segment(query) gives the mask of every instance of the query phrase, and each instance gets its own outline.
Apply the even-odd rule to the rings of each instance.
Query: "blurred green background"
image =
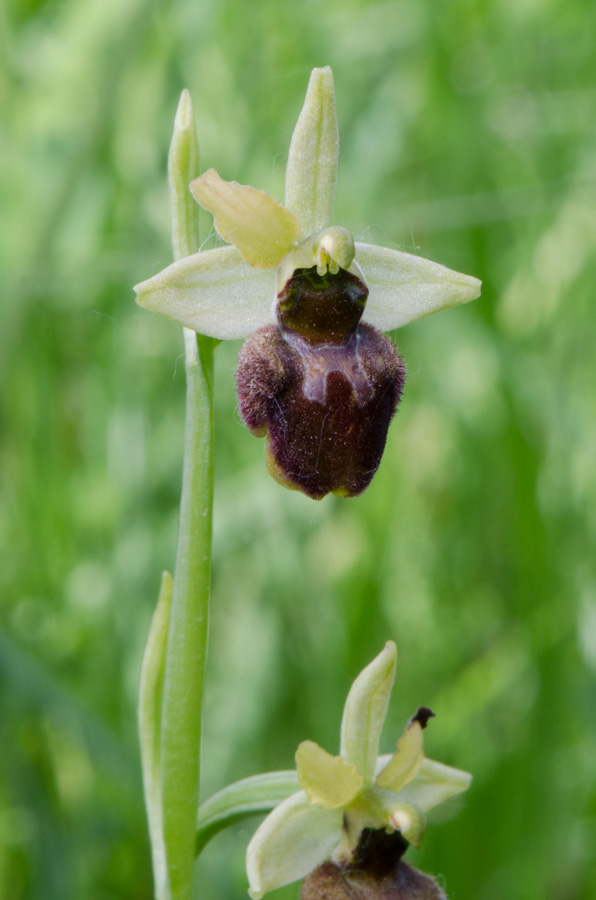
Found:
[[[309,737],[336,753],[342,703],[352,679],[390,637],[399,645],[398,679],[381,749],[388,752],[416,705],[427,704],[438,713],[427,733],[427,755],[474,772],[473,789],[434,821],[413,861],[444,879],[453,900],[576,900],[596,897],[596,571],[596,364],[593,303],[596,272],[596,96],[593,6],[585,0],[293,0],[141,0],[7,0],[0,8],[1,407],[0,896],[12,900],[150,900],[152,887],[137,748],[135,702],[140,659],[162,569],[174,565],[185,384],[180,329],[135,307],[131,286],[170,262],[165,168],[173,115],[181,88],[190,87],[199,124],[203,166],[282,196],[286,152],[312,66],[333,65],[342,147],[335,220],[365,239],[424,255],[484,280],[483,297],[473,304],[411,325],[395,336],[409,368],[409,384],[379,472],[367,494],[357,500],[313,502],[277,487],[264,471],[263,446],[240,423],[232,384],[238,343],[217,350],[215,565],[205,720],[203,796],[226,783],[266,769],[291,767],[297,742]],[[244,850],[252,829],[248,824],[215,838],[196,867],[205,898],[245,898]],[[273,896],[297,898],[295,885]]]

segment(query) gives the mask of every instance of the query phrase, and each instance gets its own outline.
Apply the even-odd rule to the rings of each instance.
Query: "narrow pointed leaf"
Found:
[[[414,721],[406,729],[403,735],[398,742],[396,753],[392,757],[390,761],[377,778],[376,783],[381,787],[397,792],[406,784],[414,778],[423,760],[423,731],[419,722]]]
[[[304,104],[292,137],[286,173],[286,205],[300,220],[303,236],[314,233],[331,224],[334,194],[336,185],[339,148],[339,137],[335,107],[333,76],[330,67],[314,69],[311,75]]]
[[[266,272],[250,267],[234,247],[226,247],[196,253],[169,266],[151,278],[134,287],[139,305],[202,334],[221,339],[245,338],[258,328],[275,322],[273,310],[276,280],[274,272]]]
[[[356,261],[361,268],[370,293],[363,318],[380,329],[386,331],[403,326],[412,321],[453,306],[471,301],[480,295],[481,283],[478,279],[459,273],[420,257],[391,249],[356,242]]]
[[[276,268],[299,239],[301,231],[300,223],[295,215],[266,193],[253,187],[223,180],[214,169],[210,169],[191,183],[190,188],[198,203],[213,214],[216,229],[223,239],[235,245],[249,265],[265,269]]]
[[[297,771],[300,785],[307,795],[310,801],[325,809],[333,809],[345,806],[352,801],[362,786],[362,777],[354,766],[350,764],[340,756],[333,756],[312,741],[304,741],[299,746],[296,756]]]
[[[471,784],[472,776],[466,772],[429,759],[425,758],[419,768],[415,778],[404,787],[400,793],[403,798],[413,803],[425,812],[427,812],[448,799],[466,790]]]
[[[143,780],[150,834],[154,876],[156,885],[156,896],[161,896],[167,881],[167,872],[163,828],[160,755],[162,699],[173,585],[173,580],[170,572],[164,572],[158,601],[153,617],[143,657],[141,670],[138,713]]]
[[[397,653],[395,644],[389,640],[383,650],[359,675],[352,686],[345,704],[341,727],[341,756],[354,765],[363,777],[364,787],[373,781],[380,737],[395,676]]]
[[[324,810],[310,803],[305,793],[301,791],[284,800],[263,822],[251,840],[247,850],[246,865],[250,888],[249,892],[253,900],[258,900],[264,893],[303,878],[326,859],[339,843],[341,835],[342,809]]]
[[[197,821],[196,848],[197,855],[213,836],[233,823],[253,815],[270,811],[284,799],[301,790],[296,771],[278,771],[250,777],[228,786],[211,797],[199,806]]]

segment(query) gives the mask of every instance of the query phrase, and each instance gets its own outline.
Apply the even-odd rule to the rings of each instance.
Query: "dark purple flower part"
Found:
[[[319,275],[315,267],[295,271],[278,298],[278,325],[259,329],[242,347],[237,373],[239,405],[245,422],[254,435],[267,436],[267,464],[272,476],[286,486],[301,491],[316,500],[331,492],[344,497],[357,496],[368,486],[379,465],[386,441],[388,427],[402,394],[405,378],[405,366],[393,343],[373,326],[360,322],[368,291],[361,278],[344,270]]]
[[[398,832],[388,834],[383,830],[364,829],[353,860],[349,863],[339,864],[329,861],[322,864],[307,877],[301,889],[300,900],[447,900],[446,896],[434,878],[425,874],[403,861],[402,856],[409,845]]]

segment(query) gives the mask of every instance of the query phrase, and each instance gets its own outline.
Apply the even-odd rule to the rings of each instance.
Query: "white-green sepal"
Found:
[[[330,856],[341,839],[342,809],[322,809],[310,802],[305,792],[301,791],[286,799],[270,813],[258,829],[249,844],[247,849],[246,866],[249,883],[249,892],[253,900],[257,900],[269,891],[303,878]]]
[[[397,657],[396,644],[389,640],[381,653],[359,674],[349,692],[344,709],[341,727],[341,756],[356,767],[362,776],[365,787],[371,784],[374,778],[380,736],[386,715],[389,699],[395,676]]]
[[[235,247],[223,247],[194,254],[172,264],[151,278],[135,286],[137,304],[199,333],[223,340],[245,338],[258,328],[275,323],[273,305],[275,298],[276,272],[250,267]]]
[[[421,809],[425,813],[447,800],[467,790],[471,783],[472,777],[469,773],[443,764],[430,759],[425,758],[419,768],[415,778],[403,787],[399,795]]]
[[[285,206],[295,214],[301,223],[303,237],[317,232],[331,223],[339,153],[339,135],[336,117],[333,76],[330,67],[313,69],[310,79],[304,104],[293,133],[286,172]]]
[[[356,259],[362,271],[369,290],[369,295],[363,319],[383,331],[388,331],[405,325],[415,320],[453,306],[469,302],[480,295],[481,283],[478,279],[454,271],[424,258],[383,247],[356,242]]]

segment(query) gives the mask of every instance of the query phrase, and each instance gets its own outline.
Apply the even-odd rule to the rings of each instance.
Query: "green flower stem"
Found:
[[[195,333],[185,331],[187,390],[185,447],[179,534],[162,702],[161,767],[164,841],[169,891],[166,895],[167,900],[190,900],[195,849],[195,834],[199,789],[202,696],[207,644],[211,554],[213,477],[212,416],[212,383],[213,341],[197,341]]]
[[[150,829],[157,900],[191,900],[199,785],[202,696],[207,646],[211,559],[213,481],[213,352],[216,342],[184,329],[187,389],[183,476],[177,556],[170,601],[170,586],[166,577],[143,661],[139,714],[145,790]],[[191,180],[199,174],[198,145],[190,96],[185,90],[178,105],[169,157],[169,176],[173,251],[176,261],[198,249],[198,208],[187,189]]]

